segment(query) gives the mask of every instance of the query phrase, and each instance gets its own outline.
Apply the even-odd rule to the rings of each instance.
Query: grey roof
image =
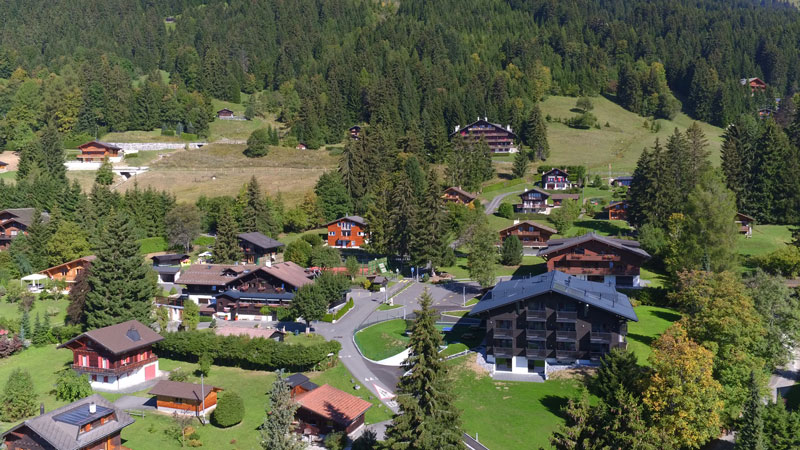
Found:
[[[516,133],[515,133],[506,127],[504,127],[500,124],[490,122],[485,118],[478,118],[477,120],[463,127],[460,127],[448,135],[451,137],[462,131],[470,128],[478,124],[483,123],[490,125],[503,131],[508,133],[516,138],[517,137]]]
[[[149,346],[164,339],[163,337],[148,327],[135,320],[128,321],[98,329],[88,331],[59,346],[58,348],[66,347],[70,343],[79,339],[85,336],[115,354],[119,354],[136,349]]]
[[[153,268],[157,273],[162,274],[169,274],[173,275],[176,274],[181,271],[181,267],[171,266],[154,266]]]
[[[118,408],[98,394],[92,395],[39,416],[29,419],[6,433],[19,428],[25,426],[58,450],[75,450],[85,448],[118,432],[125,427],[134,423],[130,415]],[[88,409],[91,402],[95,402],[99,414],[101,410],[114,411],[116,419],[94,427],[88,432],[80,433],[80,424],[83,420],[71,420],[67,421],[59,420],[66,417],[78,419],[82,417],[100,418],[98,414],[90,415]]]
[[[327,226],[336,223],[343,220],[347,220],[358,223],[365,226],[367,225],[367,223],[365,219],[359,216],[351,216],[350,215],[340,218],[339,218],[324,225]]]
[[[539,229],[547,231],[553,234],[557,233],[556,229],[546,226],[530,220],[526,220],[514,224],[498,231],[501,232],[513,229],[521,226],[526,225],[532,226]]]
[[[533,191],[542,194],[547,197],[550,197],[552,194],[538,187],[534,186],[534,187],[519,194],[518,196],[522,198],[527,194]]]
[[[309,391],[316,389],[318,385],[310,381],[308,377],[301,373],[297,373],[287,377],[283,380],[291,387],[289,388],[301,387],[306,390]]]
[[[627,296],[618,292],[611,286],[601,283],[582,280],[559,271],[552,271],[547,273],[529,278],[512,280],[500,282],[481,299],[473,308],[470,313],[472,315],[487,311],[525,299],[535,297],[551,292],[558,293],[633,321],[639,321]]]
[[[547,242],[547,246],[538,252],[538,256],[543,257],[555,252],[594,240],[618,249],[632,253],[647,259],[651,257],[645,250],[641,249],[638,241],[630,240],[618,239],[599,235],[593,232],[578,237],[572,238],[552,239]]]
[[[17,221],[27,226],[29,226],[33,223],[33,219],[35,215],[35,208],[12,208],[0,211],[0,213],[7,212],[16,217]],[[50,219],[49,213],[42,211],[41,213],[42,223],[48,223]]]
[[[251,232],[247,233],[242,233],[238,235],[238,238],[244,240],[253,244],[263,249],[276,249],[284,246],[284,244],[263,234],[259,232]]]

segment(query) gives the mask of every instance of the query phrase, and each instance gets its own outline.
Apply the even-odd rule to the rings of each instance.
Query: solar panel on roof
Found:
[[[141,340],[141,337],[139,333],[135,328],[132,327],[127,331],[126,336],[132,341],[137,342]]]
[[[79,426],[79,427],[99,419],[110,414],[113,410],[96,404],[96,413],[89,413],[89,404],[87,403],[60,414],[53,417],[53,420],[72,425]]]

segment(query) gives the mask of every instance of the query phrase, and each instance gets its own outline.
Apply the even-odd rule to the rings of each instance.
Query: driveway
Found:
[[[122,396],[113,403],[117,407],[124,410],[133,410],[156,411],[156,402],[155,397],[146,397],[126,396]]]
[[[502,202],[504,198],[510,195],[522,193],[524,190],[519,190],[517,191],[509,192],[497,195],[485,206],[485,212],[487,215],[491,215],[495,212]]]

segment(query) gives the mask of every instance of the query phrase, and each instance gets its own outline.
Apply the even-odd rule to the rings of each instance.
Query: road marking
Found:
[[[378,394],[379,398],[382,400],[388,400],[394,398],[395,396],[392,392],[385,389],[381,387],[374,383],[373,382],[373,386]]]

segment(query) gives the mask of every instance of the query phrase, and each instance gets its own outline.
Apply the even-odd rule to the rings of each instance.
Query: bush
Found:
[[[179,368],[174,370],[170,372],[169,377],[168,377],[170,381],[185,382],[189,379],[189,372],[183,369]]]
[[[0,403],[4,406],[0,410],[0,420],[7,422],[14,422],[35,415],[38,409],[37,399],[34,389],[33,382],[29,372],[20,368],[12,369],[6,384]]]
[[[0,358],[5,358],[10,356],[17,352],[21,351],[24,347],[22,340],[17,336],[9,338],[5,337],[0,338]]]
[[[567,125],[572,128],[583,129],[589,129],[594,125],[597,120],[595,116],[591,113],[585,112],[585,113],[575,116],[571,118],[567,121]]]
[[[216,408],[213,412],[212,417],[212,422],[217,426],[225,428],[238,424],[244,419],[244,404],[240,396],[234,392],[230,391],[223,391],[218,400]]]
[[[780,274],[787,277],[797,277],[800,273],[800,247],[789,245],[781,248],[769,254],[754,258],[754,262],[766,272],[774,274]]]
[[[213,321],[215,319],[211,316],[200,316],[199,318],[199,322],[209,323]]]
[[[510,266],[515,266],[521,264],[523,255],[523,247],[521,242],[516,235],[511,235],[504,240],[500,250],[501,256],[500,260],[503,265]]]
[[[497,213],[498,216],[508,219],[512,219],[514,214],[514,209],[512,204],[506,203],[502,203],[499,207]]]
[[[199,358],[198,362],[199,366],[199,372],[203,374],[206,378],[209,374],[213,363],[213,358],[207,353],[203,353]]]
[[[351,309],[354,307],[354,301],[352,298],[347,301],[347,303],[334,314],[325,314],[322,319],[322,321],[330,323],[334,320],[338,320],[342,317]]]
[[[346,435],[342,432],[332,432],[327,435],[324,440],[324,446],[329,450],[341,450],[345,448],[347,441]]]
[[[315,247],[323,244],[323,240],[321,236],[319,234],[315,233],[307,233],[303,235],[300,238],[310,244],[313,247]]]
[[[286,246],[284,253],[284,260],[294,262],[302,267],[308,267],[310,263],[312,250],[312,245],[304,239],[297,239]]]
[[[246,336],[220,336],[203,331],[167,332],[164,339],[154,346],[158,356],[190,362],[197,361],[197,356],[206,352],[214,359],[214,365],[238,367],[249,369],[274,371],[281,368],[294,371],[309,370],[326,358],[329,353],[338,353],[342,345],[336,341],[328,341],[312,345],[289,344],[262,338],[250,338]]]
[[[81,334],[82,330],[80,325],[67,325],[63,326],[57,326],[52,328],[51,331],[53,336],[59,344],[67,341]]]
[[[269,151],[270,133],[266,128],[261,128],[252,132],[247,141],[247,147],[244,152],[247,157],[254,158],[266,156]]]
[[[55,391],[56,398],[63,401],[72,402],[91,395],[93,392],[87,375],[79,375],[68,367],[60,372],[56,382]]]

